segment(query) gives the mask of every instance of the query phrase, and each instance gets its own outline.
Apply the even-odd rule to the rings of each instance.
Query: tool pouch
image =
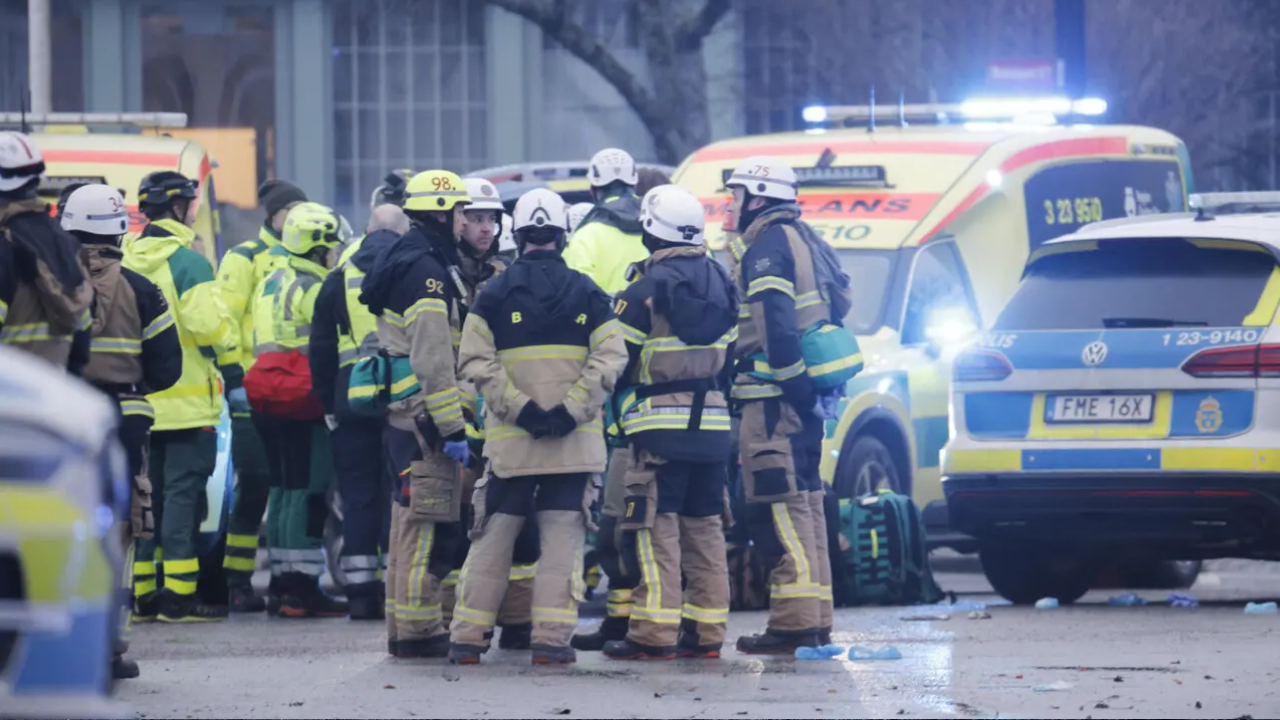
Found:
[[[413,519],[424,522],[437,523],[459,522],[461,515],[461,484],[456,467],[447,456],[437,453],[432,453],[422,460],[413,461],[410,465],[410,511]]]
[[[625,475],[625,491],[622,516],[619,520],[619,529],[630,531],[652,528],[656,514],[657,494],[657,485],[656,474],[661,461],[647,452],[637,451]]]

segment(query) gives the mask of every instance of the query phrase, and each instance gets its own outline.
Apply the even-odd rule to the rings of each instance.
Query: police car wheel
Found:
[[[1088,592],[1096,574],[1096,565],[1089,557],[1066,548],[1040,545],[1017,538],[980,539],[980,556],[985,576],[997,593],[1014,604],[1030,605],[1043,598],[1056,598],[1061,605],[1074,603]]]
[[[854,439],[850,448],[841,454],[841,461],[838,466],[835,487],[838,497],[852,499],[876,493],[882,490],[902,492],[900,477],[896,465],[888,448],[881,440],[873,436],[862,436]]]

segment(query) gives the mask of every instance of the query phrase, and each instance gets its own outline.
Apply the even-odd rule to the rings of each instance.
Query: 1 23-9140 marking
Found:
[[[1202,344],[1243,343],[1256,343],[1260,336],[1259,330],[1235,328],[1228,329],[1205,331],[1189,331],[1174,333],[1164,333],[1163,338],[1163,345],[1168,346],[1172,344],[1179,346],[1196,346]]]

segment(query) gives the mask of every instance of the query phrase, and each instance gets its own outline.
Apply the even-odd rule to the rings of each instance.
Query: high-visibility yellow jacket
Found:
[[[628,271],[632,264],[645,260],[650,255],[642,241],[638,221],[639,201],[632,192],[602,200],[587,216],[573,235],[563,254],[565,261],[569,268],[585,274],[610,295],[616,295],[629,285]]]
[[[296,350],[308,356],[312,322],[317,297],[324,279],[329,271],[324,266],[303,257],[289,254],[281,248],[274,248],[269,253],[281,255],[282,265],[273,271],[263,283],[252,307],[254,322],[254,355],[259,356],[264,353]]]
[[[269,225],[264,224],[260,229],[258,239],[244,242],[228,251],[222,259],[218,269],[218,285],[225,305],[233,322],[240,328],[241,365],[247,373],[254,361],[253,322],[252,305],[260,285],[272,272],[282,266],[286,258],[279,254],[273,254],[269,251],[279,245],[281,239]]]
[[[191,248],[195,235],[194,230],[174,220],[159,220],[152,222],[126,246],[123,266],[143,275],[160,289],[174,314],[183,354],[182,374],[178,382],[167,390],[149,395],[148,399],[156,411],[154,430],[159,431],[218,425],[223,405],[223,381],[231,388],[240,387],[243,378],[239,334],[224,305],[216,284],[212,267],[205,257]]]

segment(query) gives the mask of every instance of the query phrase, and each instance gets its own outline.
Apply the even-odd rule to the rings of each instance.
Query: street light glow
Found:
[[[810,123],[824,123],[827,119],[827,110],[825,106],[815,105],[805,107],[802,112],[803,121]]]

